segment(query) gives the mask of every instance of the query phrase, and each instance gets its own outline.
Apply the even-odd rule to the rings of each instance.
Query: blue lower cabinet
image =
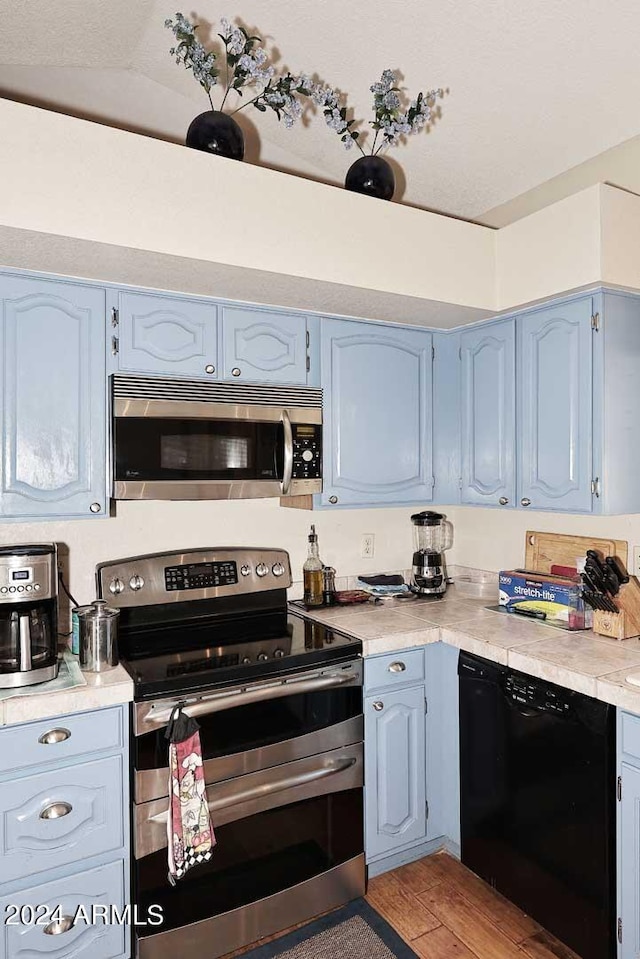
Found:
[[[127,862],[120,860],[96,868],[79,872],[72,876],[47,883],[7,896],[0,900],[0,959],[36,959],[40,956],[55,959],[117,959],[127,955],[130,927],[116,920],[124,912]]]
[[[366,697],[364,705],[365,725],[365,849],[367,861],[402,849],[425,839],[427,818],[425,768],[426,756],[425,733],[425,691],[422,685],[391,691],[382,690],[379,694]]]

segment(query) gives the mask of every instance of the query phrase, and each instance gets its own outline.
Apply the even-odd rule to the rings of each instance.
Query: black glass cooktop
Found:
[[[156,644],[150,636],[143,644],[125,643],[121,652],[121,661],[134,680],[136,701],[183,691],[195,691],[233,684],[241,680],[271,675],[284,675],[288,672],[350,658],[362,652],[361,642],[321,625],[291,614],[270,623],[267,617],[262,632],[254,627],[248,631],[237,625],[235,637],[228,630],[222,642],[214,629],[211,637],[219,640],[217,645],[208,645],[206,623],[176,632],[175,627],[155,632]],[[159,652],[150,653],[155,644]]]

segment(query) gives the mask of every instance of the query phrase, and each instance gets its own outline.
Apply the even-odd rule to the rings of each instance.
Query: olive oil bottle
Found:
[[[304,604],[309,607],[323,606],[323,564],[319,557],[318,538],[315,529],[315,525],[311,525],[311,529],[308,539],[308,555],[303,567]]]

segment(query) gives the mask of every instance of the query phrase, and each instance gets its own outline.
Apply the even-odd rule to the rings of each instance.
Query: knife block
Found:
[[[612,598],[621,611],[617,614],[607,611],[595,610],[593,617],[593,629],[598,634],[621,640],[640,636],[640,583],[636,577],[630,577],[629,583],[621,586],[618,595]]]

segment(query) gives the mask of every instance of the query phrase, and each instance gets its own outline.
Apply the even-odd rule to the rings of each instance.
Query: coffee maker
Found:
[[[55,678],[58,671],[57,640],[57,550],[54,544],[39,545],[22,545],[0,548],[0,688],[15,688],[39,683]]]
[[[413,554],[411,590],[415,593],[428,596],[439,597],[445,593],[447,586],[447,577],[444,553],[452,544],[452,527],[443,514],[431,511],[424,511],[410,516],[414,529],[415,550]]]

